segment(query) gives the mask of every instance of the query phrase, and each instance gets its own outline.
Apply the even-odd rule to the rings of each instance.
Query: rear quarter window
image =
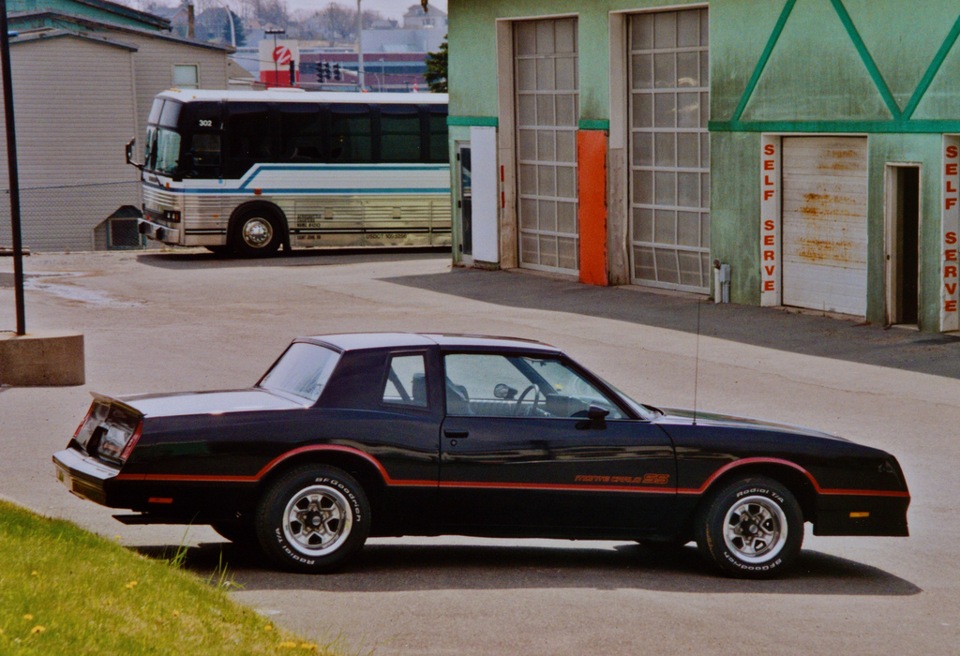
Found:
[[[291,345],[261,380],[258,386],[268,390],[301,398],[313,403],[319,399],[339,359],[339,354],[335,351],[316,344],[298,342]]]

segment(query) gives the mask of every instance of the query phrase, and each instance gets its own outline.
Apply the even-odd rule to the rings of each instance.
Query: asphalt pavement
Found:
[[[690,295],[654,293],[634,287],[600,288],[529,272],[452,269],[448,255],[429,253],[322,253],[303,251],[266,261],[223,260],[199,250],[168,252],[33,254],[25,260],[27,330],[69,330],[85,334],[87,384],[73,388],[0,388],[0,495],[49,516],[63,517],[151,556],[188,546],[187,566],[206,576],[226,558],[238,600],[318,643],[340,637],[348,653],[479,656],[500,655],[733,653],[770,654],[956,654],[960,640],[960,523],[955,506],[960,494],[960,342],[957,337],[863,324],[854,319],[714,303]],[[207,527],[123,526],[111,518],[112,511],[73,497],[54,478],[50,455],[64,446],[89,405],[91,390],[109,394],[244,387],[253,383],[296,335],[373,330],[469,332],[536,338],[560,347],[638,400],[662,407],[689,407],[809,426],[891,451],[901,462],[912,493],[909,538],[832,538],[807,535],[796,572],[776,582],[743,582],[716,577],[691,547],[664,556],[630,543],[487,540],[457,537],[373,539],[350,570],[328,576],[284,575],[226,544]],[[0,331],[15,327],[11,261],[0,257]]]

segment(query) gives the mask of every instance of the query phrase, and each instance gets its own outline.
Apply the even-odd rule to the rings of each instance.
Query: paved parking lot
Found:
[[[380,654],[448,654],[699,653],[711,651],[775,654],[955,654],[960,646],[960,556],[957,549],[960,527],[954,501],[959,498],[960,344],[954,337],[859,325],[852,321],[734,306],[716,306],[688,297],[648,293],[632,288],[601,289],[531,274],[450,269],[448,256],[422,253],[340,255],[303,253],[262,262],[219,260],[201,252],[37,254],[28,257],[27,329],[69,329],[85,334],[88,382],[80,387],[0,390],[0,436],[6,457],[0,461],[0,494],[41,513],[63,517],[150,554],[191,544],[189,565],[203,572],[216,566],[222,551],[241,590],[235,597],[317,641],[340,636],[346,645]],[[733,581],[715,577],[690,548],[673,555],[654,554],[634,544],[459,539],[372,539],[355,568],[335,575],[315,577],[275,573],[224,543],[207,527],[126,527],[114,521],[107,510],[72,497],[54,480],[50,454],[64,445],[88,406],[91,389],[110,394],[245,386],[253,383],[294,335],[356,330],[418,330],[489,333],[536,338],[562,347],[632,396],[655,405],[690,407],[813,426],[889,450],[900,458],[913,494],[910,538],[818,538],[808,534],[799,568],[792,577],[772,582]],[[0,260],[0,330],[14,329],[14,301],[8,257]]]

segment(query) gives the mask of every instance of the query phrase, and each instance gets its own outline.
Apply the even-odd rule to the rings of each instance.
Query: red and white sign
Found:
[[[276,41],[272,38],[265,38],[260,41],[258,51],[259,73],[260,81],[269,86],[277,86],[284,87],[291,86],[290,73],[290,66],[292,62],[297,68],[300,60],[298,40],[288,40]],[[299,72],[295,70],[295,78],[299,82]]]
[[[764,135],[761,140],[760,203],[760,256],[761,278],[761,306],[779,306],[782,302],[781,269],[781,137]]]
[[[289,65],[293,58],[291,50],[286,45],[278,45],[273,51],[273,60],[278,64],[282,66]]]
[[[941,331],[954,331],[960,329],[960,309],[957,304],[960,300],[960,263],[958,237],[960,233],[960,136],[944,136],[942,195],[943,200],[941,226],[942,232],[942,241],[940,325]]]

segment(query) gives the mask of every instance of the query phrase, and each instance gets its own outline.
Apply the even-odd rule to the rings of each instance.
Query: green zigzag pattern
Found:
[[[934,120],[914,121],[912,117],[947,56],[960,36],[960,14],[931,62],[904,109],[899,107],[873,58],[856,28],[842,0],[829,0],[893,118],[891,121],[752,121],[744,122],[740,120],[750,100],[798,0],[787,0],[730,121],[710,121],[710,131],[832,132],[836,131],[929,133],[934,132],[960,132],[960,120]]]

